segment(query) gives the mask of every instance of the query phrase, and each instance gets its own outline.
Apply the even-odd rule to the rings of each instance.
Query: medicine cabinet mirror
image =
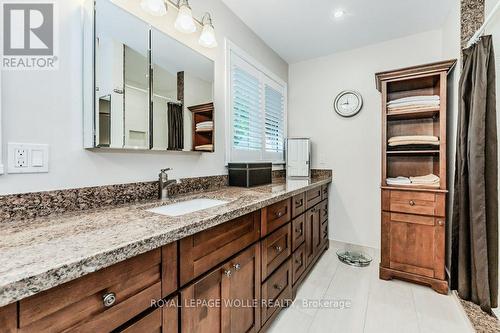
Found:
[[[89,11],[85,28],[85,38],[88,44],[92,41],[90,49],[85,46],[84,73],[86,80],[85,89],[93,92],[85,92],[85,148],[102,148],[168,151],[191,151],[214,152],[214,112],[213,101],[214,65],[213,61],[150,25],[109,0],[97,0],[91,4],[86,6]]]

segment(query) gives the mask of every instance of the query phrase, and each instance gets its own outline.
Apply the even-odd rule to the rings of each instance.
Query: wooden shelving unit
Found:
[[[215,129],[214,106],[213,102],[194,106],[187,107],[192,113],[192,127],[193,139],[192,150],[195,151],[210,152],[214,152],[215,144],[214,145]],[[197,124],[201,123],[207,121],[212,121],[213,125],[212,129],[197,129]],[[200,150],[195,147],[202,146],[203,145],[212,145],[212,150]]]
[[[382,208],[382,233],[380,279],[398,278],[428,285],[440,293],[448,293],[448,285],[445,274],[445,243],[447,179],[447,151],[446,130],[448,73],[453,69],[456,60],[442,62],[390,71],[376,74],[377,87],[382,95]],[[420,135],[435,136],[439,138],[439,146],[399,150],[388,147],[388,139],[397,136],[411,136]],[[436,107],[418,108],[401,111],[388,111],[387,103],[401,98],[417,96],[435,96],[440,96],[440,105]],[[409,185],[403,186],[387,185],[386,178],[399,176],[408,177],[423,176],[430,173],[440,177],[439,188]]]

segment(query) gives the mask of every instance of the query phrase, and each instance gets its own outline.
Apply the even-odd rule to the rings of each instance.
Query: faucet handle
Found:
[[[171,168],[167,168],[159,170],[162,172],[160,173],[166,173],[168,171],[174,170]]]

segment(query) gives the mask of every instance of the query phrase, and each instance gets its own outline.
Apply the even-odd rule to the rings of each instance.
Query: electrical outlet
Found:
[[[49,158],[49,146],[45,144],[35,144],[13,143],[8,143],[8,173],[14,174],[17,173],[44,173],[48,172]]]
[[[14,154],[14,164],[16,168],[24,168],[28,167],[28,153],[27,149],[21,148],[16,148]]]

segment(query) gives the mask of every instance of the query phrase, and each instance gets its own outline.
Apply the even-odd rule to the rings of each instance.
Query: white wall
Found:
[[[290,65],[289,76],[289,136],[311,137],[313,145],[313,168],[333,168],[335,178],[330,197],[330,205],[332,214],[329,239],[378,248],[380,247],[380,192],[381,170],[381,98],[375,86],[375,73],[381,71],[442,60],[442,34],[439,30],[428,32]],[[333,102],[336,95],[344,89],[353,89],[359,91],[364,99],[364,106],[360,114],[352,118],[342,118],[333,111]]]
[[[4,153],[7,142],[41,143],[50,144],[50,172],[46,174],[16,175],[0,175],[0,194],[13,193],[152,180],[156,179],[160,168],[173,167],[172,177],[186,177],[221,174],[226,172],[224,165],[224,107],[224,37],[226,36],[283,79],[288,81],[288,65],[241,21],[220,0],[194,0],[190,1],[197,18],[206,10],[212,13],[220,47],[214,50],[207,50],[197,44],[197,36],[185,36],[172,29],[176,11],[171,6],[168,16],[158,19],[164,30],[215,60],[216,148],[216,153],[212,154],[149,152],[96,152],[83,149],[82,128],[82,0],[58,0],[60,62],[58,71],[16,72],[4,72],[2,78],[2,96],[1,100]],[[137,9],[140,0],[117,0],[115,1]]]

